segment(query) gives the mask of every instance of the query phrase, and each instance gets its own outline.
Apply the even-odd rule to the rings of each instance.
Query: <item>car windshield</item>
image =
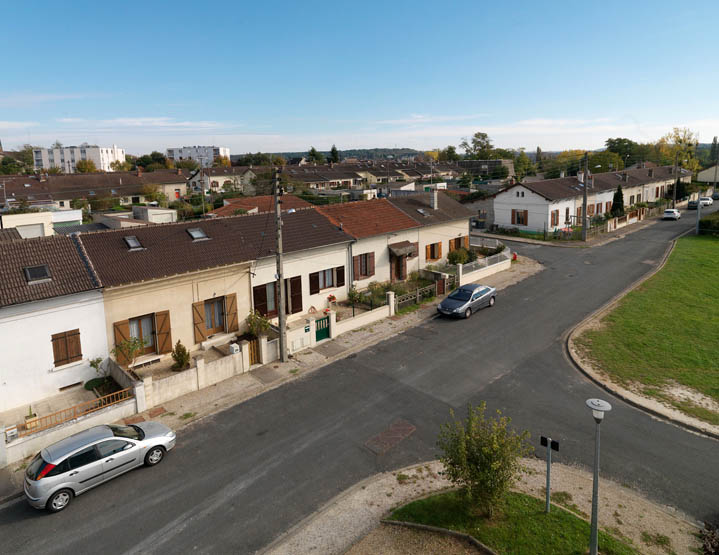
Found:
[[[470,299],[472,295],[471,291],[463,289],[457,289],[451,293],[448,298],[454,300],[462,301],[466,301]]]
[[[35,480],[42,470],[46,465],[46,461],[42,458],[40,453],[38,453],[28,466],[26,471],[26,475],[30,480]]]
[[[119,437],[137,440],[143,440],[145,435],[141,428],[134,425],[126,426],[108,425],[112,432],[115,437]]]

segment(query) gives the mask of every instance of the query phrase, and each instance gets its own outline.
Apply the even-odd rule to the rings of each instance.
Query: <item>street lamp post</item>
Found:
[[[591,525],[590,546],[590,555],[597,555],[598,551],[598,494],[599,472],[600,442],[600,425],[604,417],[604,413],[610,411],[612,407],[608,402],[600,399],[588,399],[585,404],[591,409],[596,425],[595,438],[595,455],[593,484],[592,507]]]

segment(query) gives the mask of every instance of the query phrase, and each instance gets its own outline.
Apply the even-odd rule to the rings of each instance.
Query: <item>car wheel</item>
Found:
[[[470,318],[472,313],[472,312],[471,308],[467,308],[464,315],[466,319]]]
[[[490,307],[494,306],[495,302],[495,298],[496,297],[492,296],[489,301],[489,307]]]
[[[150,449],[146,455],[144,461],[146,466],[153,466],[158,464],[164,458],[165,450],[162,446],[157,446]]]
[[[61,489],[53,494],[48,500],[46,507],[48,511],[55,513],[63,510],[71,503],[73,496],[73,492],[69,489]]]

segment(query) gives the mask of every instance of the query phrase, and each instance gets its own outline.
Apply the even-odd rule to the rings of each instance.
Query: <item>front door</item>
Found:
[[[329,317],[327,316],[316,320],[316,341],[320,341],[329,338]]]

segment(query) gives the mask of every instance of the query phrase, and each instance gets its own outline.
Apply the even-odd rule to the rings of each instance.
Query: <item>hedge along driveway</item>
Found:
[[[643,394],[664,400],[691,415],[713,423],[719,423],[719,413],[693,402],[672,396],[669,392],[673,382],[692,389],[719,404],[719,358],[716,353],[719,342],[719,238],[700,236],[679,239],[665,267],[659,272],[625,297],[614,310],[604,318],[599,329],[589,330],[576,340],[596,366],[624,385],[639,385]]]

